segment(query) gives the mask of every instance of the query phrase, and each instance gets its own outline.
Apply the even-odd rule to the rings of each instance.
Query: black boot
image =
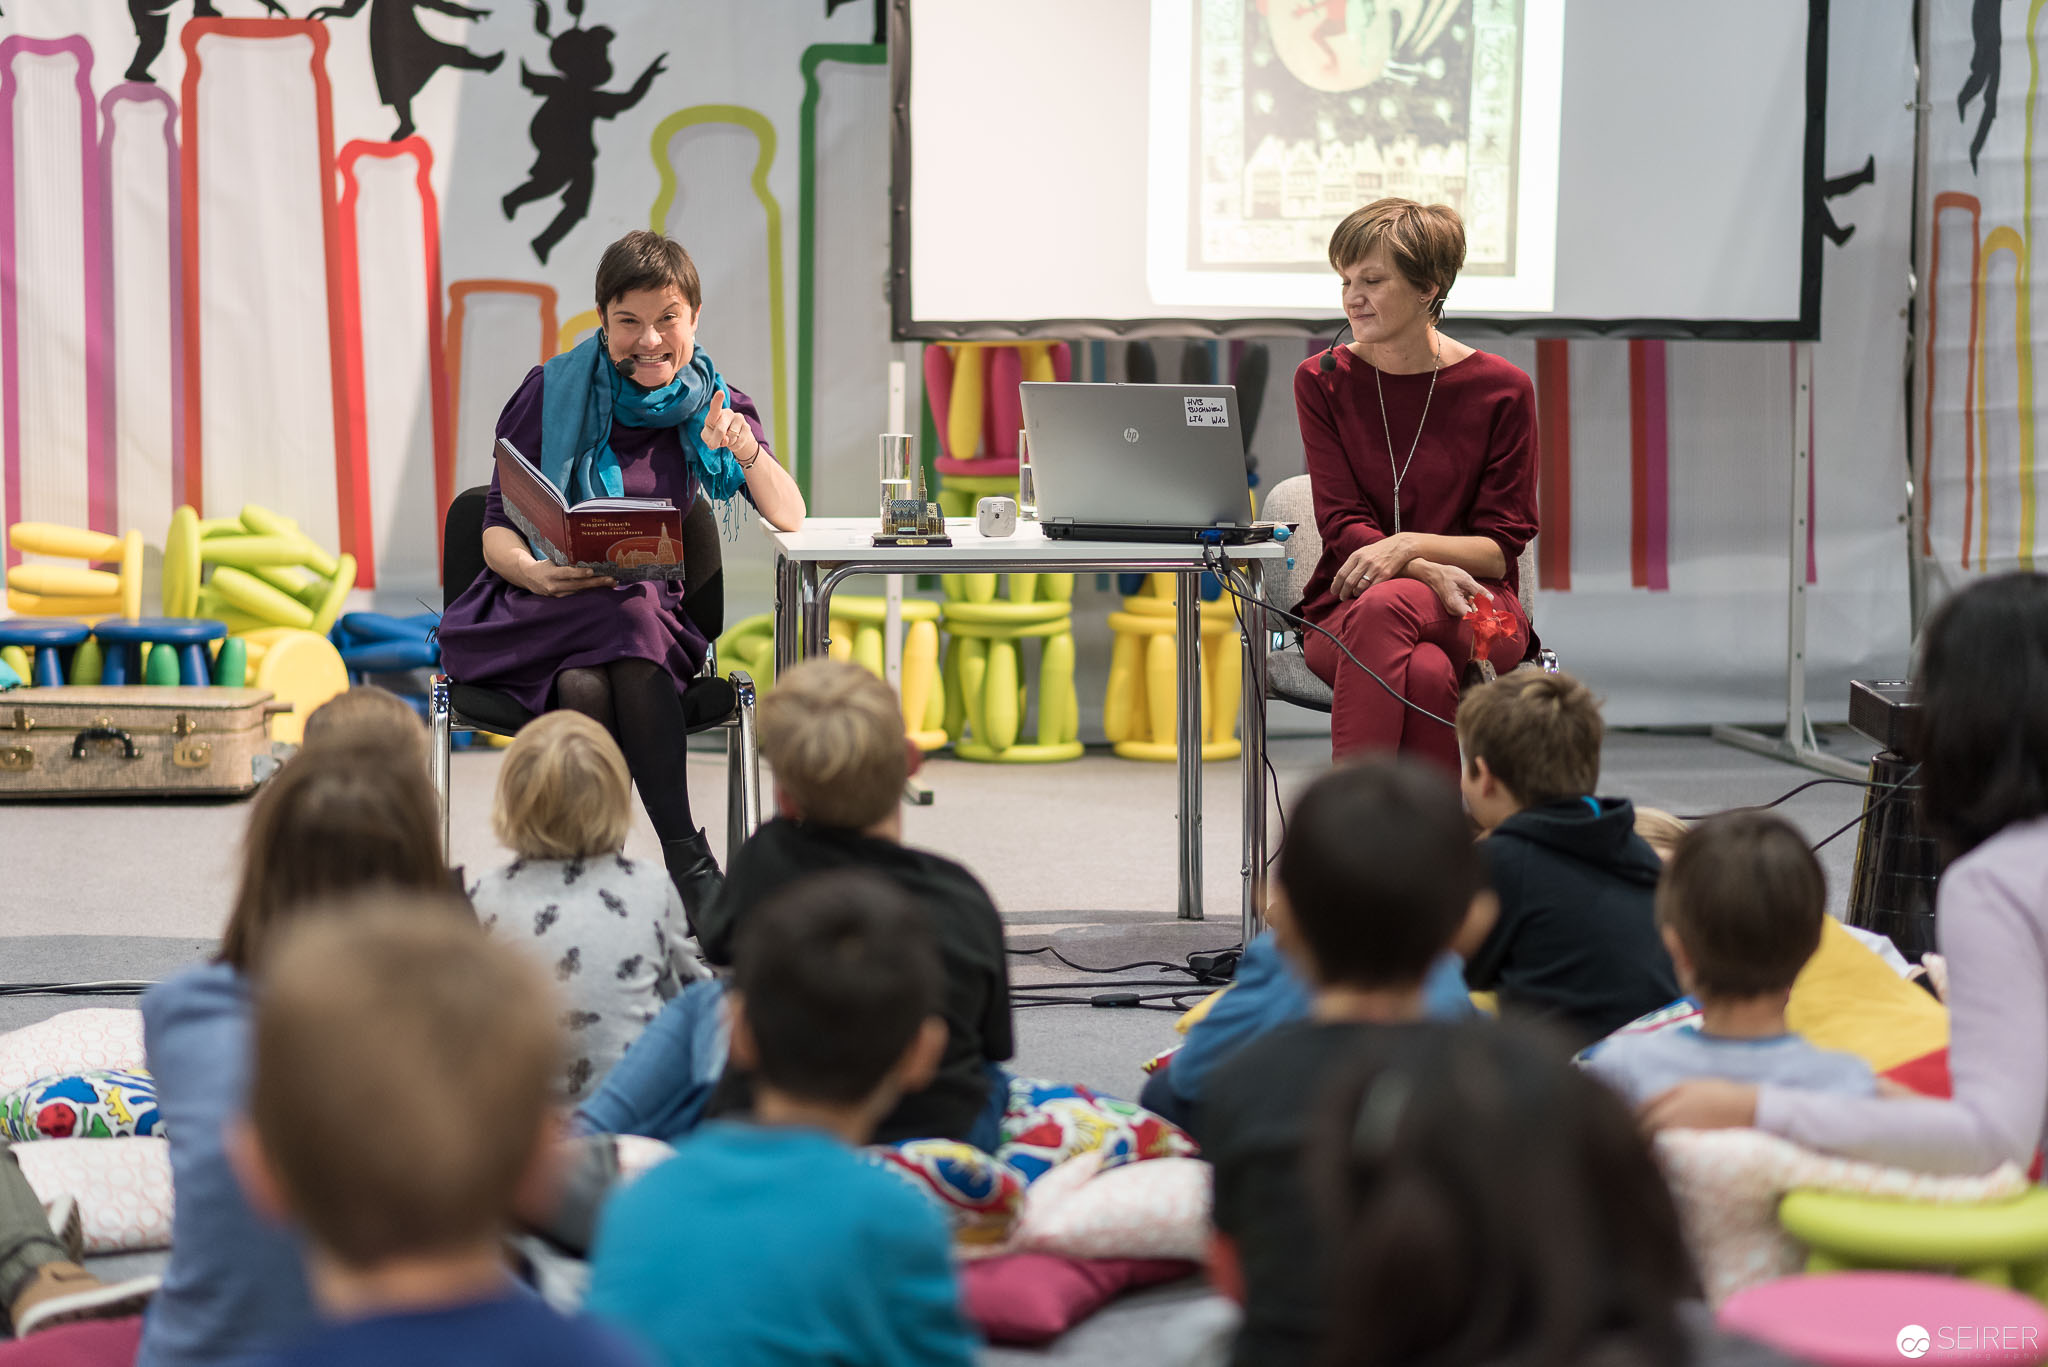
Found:
[[[715,900],[725,881],[704,831],[700,829],[685,839],[664,841],[662,847],[666,866],[688,913],[694,934],[699,914]]]

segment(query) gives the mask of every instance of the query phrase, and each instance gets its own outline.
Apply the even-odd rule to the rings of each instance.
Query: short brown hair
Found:
[[[515,1194],[541,1138],[561,1048],[551,987],[527,956],[425,903],[435,900],[399,896],[333,916],[313,916],[280,937],[256,1000],[248,1113],[293,1214],[320,1247],[351,1268],[366,1268],[398,1256],[455,1251],[496,1235],[510,1217]]]
[[[277,924],[311,902],[374,887],[442,892],[451,885],[441,849],[438,805],[423,766],[393,762],[389,751],[344,738],[310,744],[275,775],[258,794],[245,836],[240,884],[219,951],[219,960],[246,974],[258,967]]]
[[[321,704],[306,718],[302,742],[307,745],[330,741],[352,741],[367,745],[390,747],[393,751],[416,755],[423,769],[428,759],[428,736],[424,723],[411,705],[390,690],[373,686],[352,686]]]
[[[587,715],[568,708],[543,714],[521,728],[505,756],[498,777],[492,819],[496,836],[523,859],[575,859],[615,853],[622,848],[631,824],[631,778],[625,758],[608,730]]]
[[[899,701],[890,686],[857,664],[816,658],[781,673],[759,708],[759,744],[777,783],[804,819],[830,828],[863,830],[884,819],[901,799],[908,772],[905,728]]]
[[[1826,877],[1802,835],[1785,820],[1764,812],[1739,812],[1711,818],[1688,833],[1669,862],[1655,899],[1658,921],[1673,930],[1691,963],[1694,991],[1708,997],[1744,999],[1787,991],[1820,944],[1826,916]]]
[[[1341,274],[1364,258],[1383,241],[1387,245],[1392,267],[1418,288],[1436,287],[1429,307],[1433,318],[1441,319],[1446,298],[1465,260],[1466,244],[1462,220],[1456,210],[1445,204],[1425,205],[1405,198],[1382,198],[1350,213],[1334,230],[1327,249],[1331,267]]]
[[[607,247],[600,260],[595,279],[595,296],[601,319],[612,303],[627,293],[673,286],[683,295],[693,312],[701,309],[701,282],[696,268],[685,248],[664,234],[646,230],[633,230]]]
[[[1570,676],[1530,670],[1511,673],[1472,690],[1461,699],[1456,714],[1457,735],[1466,767],[1483,758],[1492,772],[1525,807],[1590,796],[1598,784],[1604,728],[1598,701],[1585,686]]]

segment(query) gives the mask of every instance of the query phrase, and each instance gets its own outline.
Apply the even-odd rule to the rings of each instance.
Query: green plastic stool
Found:
[[[972,518],[977,515],[979,501],[982,497],[1003,496],[1015,499],[1019,496],[1019,476],[1013,472],[1002,476],[969,476],[946,474],[940,475],[940,486],[934,499],[947,517]]]
[[[1872,1268],[1920,1269],[1943,1268],[1988,1285],[2008,1287],[2048,1304],[2048,1190],[2036,1185],[2014,1199],[1993,1202],[1949,1204],[1877,1197],[1810,1189],[1794,1190],[1782,1199],[1777,1216],[1784,1229],[1809,1247],[1808,1274]]]
[[[1074,682],[1075,647],[1072,632],[1073,575],[1009,574],[1009,596],[997,598],[995,574],[945,575],[949,597],[940,609],[948,640],[944,663],[945,731],[953,737],[956,757],[983,762],[1046,763],[1076,759],[1084,752],[1078,737],[1078,699]],[[1022,734],[1027,702],[1021,644],[1027,638],[1040,640],[1035,740],[1026,741]]]

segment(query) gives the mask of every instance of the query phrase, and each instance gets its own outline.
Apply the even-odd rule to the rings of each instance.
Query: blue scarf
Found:
[[[745,474],[729,450],[707,446],[702,437],[702,422],[715,391],[730,405],[730,390],[706,351],[697,346],[693,359],[669,384],[658,390],[647,390],[620,376],[595,334],[568,351],[551,358],[543,366],[540,469],[573,504],[592,498],[623,495],[620,461],[608,442],[614,420],[634,428],[682,428],[681,441],[691,470],[708,496],[721,501],[731,499],[745,484]]]

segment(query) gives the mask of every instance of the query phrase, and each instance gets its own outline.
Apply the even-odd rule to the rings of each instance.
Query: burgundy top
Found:
[[[1318,624],[1340,605],[1330,588],[1335,571],[1357,550],[1393,532],[1394,467],[1408,461],[1410,443],[1420,438],[1400,487],[1401,530],[1438,535],[1484,535],[1499,544],[1506,564],[1505,578],[1481,583],[1519,595],[1518,555],[1538,531],[1536,496],[1537,438],[1533,382],[1525,372],[1501,357],[1480,351],[1440,369],[1424,420],[1431,374],[1381,374],[1347,347],[1337,347],[1332,372],[1320,370],[1321,353],[1302,362],[1294,376],[1294,394],[1324,553],[1302,597],[1301,615]],[[1382,420],[1377,373],[1384,385],[1385,416]],[[1387,428],[1395,449],[1389,464]]]

